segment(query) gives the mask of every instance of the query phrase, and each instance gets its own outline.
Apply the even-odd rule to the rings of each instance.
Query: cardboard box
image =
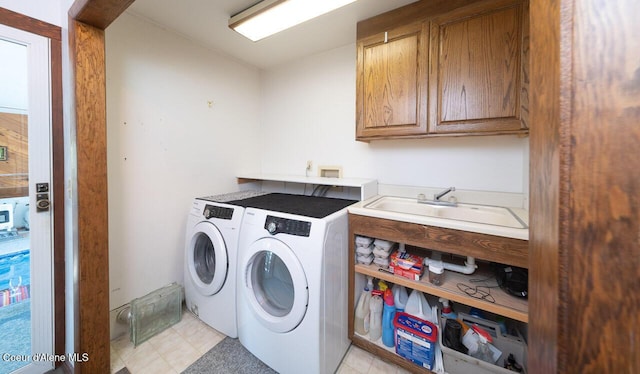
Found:
[[[415,281],[419,281],[423,274],[424,269],[423,262],[424,258],[420,256],[415,255],[404,252],[395,251],[395,252],[391,254],[390,259],[389,269],[395,274]]]
[[[394,318],[394,325],[396,329],[396,353],[402,357],[430,370],[433,369],[435,357],[435,350],[438,339],[437,336],[437,326],[428,321],[423,320],[403,312],[398,312]]]

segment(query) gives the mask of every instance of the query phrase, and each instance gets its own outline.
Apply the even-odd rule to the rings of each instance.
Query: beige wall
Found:
[[[258,137],[260,91],[258,70],[212,52],[126,12],[106,29],[107,93],[107,120],[109,215],[110,309],[115,308],[171,282],[183,283],[183,263],[186,219],[193,197],[237,191],[236,170],[259,168]]]

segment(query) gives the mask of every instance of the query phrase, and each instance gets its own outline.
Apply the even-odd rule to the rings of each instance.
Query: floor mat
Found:
[[[242,346],[238,339],[226,337],[219,343],[185,370],[182,374],[208,374],[212,373],[221,374],[275,374],[276,372],[254,356]]]

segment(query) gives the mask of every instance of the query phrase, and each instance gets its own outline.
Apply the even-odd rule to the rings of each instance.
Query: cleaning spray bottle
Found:
[[[370,308],[370,301],[372,296],[371,291],[373,288],[373,277],[368,276],[367,284],[363,290],[358,301],[355,312],[355,317],[354,326],[355,332],[361,335],[366,335],[369,330]]]
[[[447,318],[456,319],[457,319],[457,313],[453,312],[448,299],[443,298],[439,298],[439,300],[442,304],[443,305],[441,315]]]
[[[383,313],[382,320],[382,341],[385,346],[390,347],[395,347],[395,335],[394,326],[393,322],[396,310],[394,303],[394,298],[392,290],[388,288],[385,292],[383,297],[384,301]]]

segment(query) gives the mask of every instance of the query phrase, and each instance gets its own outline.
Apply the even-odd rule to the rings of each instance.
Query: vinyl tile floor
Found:
[[[189,312],[185,311],[180,322],[138,346],[134,348],[127,335],[111,340],[111,373],[114,374],[126,367],[131,374],[171,374],[180,373],[217,344],[223,340],[225,336],[202,322]],[[338,370],[337,374],[404,374],[409,372],[402,368],[388,363],[361,349],[352,345],[349,349]]]

